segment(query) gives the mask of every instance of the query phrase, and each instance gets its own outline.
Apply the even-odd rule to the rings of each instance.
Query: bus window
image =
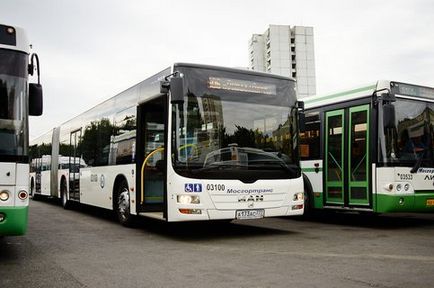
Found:
[[[318,112],[313,112],[315,113],[310,113],[306,114],[306,128],[304,133],[300,133],[300,156],[302,160],[312,160],[320,158],[320,121]]]

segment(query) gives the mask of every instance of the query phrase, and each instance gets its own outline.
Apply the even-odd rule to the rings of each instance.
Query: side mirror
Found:
[[[29,86],[29,115],[34,116],[38,116],[42,115],[43,109],[43,96],[42,87],[40,84],[30,83]]]
[[[171,99],[171,103],[174,104],[182,104],[184,101],[184,89],[183,78],[174,76],[170,80],[170,85]]]
[[[384,105],[383,103],[383,120],[384,128],[394,128],[395,126],[395,119],[396,115],[395,111],[395,107],[394,105],[389,103],[385,103]]]
[[[306,124],[305,113],[302,111],[301,110],[298,114],[298,118],[299,130],[301,132],[305,132],[306,128]]]

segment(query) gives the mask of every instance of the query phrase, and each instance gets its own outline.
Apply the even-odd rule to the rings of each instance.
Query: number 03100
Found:
[[[207,190],[210,191],[225,191],[225,185],[223,184],[207,184],[206,187]]]

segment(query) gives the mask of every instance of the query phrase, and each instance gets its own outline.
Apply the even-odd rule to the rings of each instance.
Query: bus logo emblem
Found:
[[[187,183],[186,185],[185,183],[184,191],[187,192],[202,192],[202,184],[198,183]]]

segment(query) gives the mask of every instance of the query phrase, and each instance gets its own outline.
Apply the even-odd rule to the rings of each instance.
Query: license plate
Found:
[[[426,202],[426,206],[434,206],[434,199],[427,199]]]
[[[251,210],[237,210],[236,213],[236,219],[256,219],[263,218],[264,216],[264,209],[255,209]]]

